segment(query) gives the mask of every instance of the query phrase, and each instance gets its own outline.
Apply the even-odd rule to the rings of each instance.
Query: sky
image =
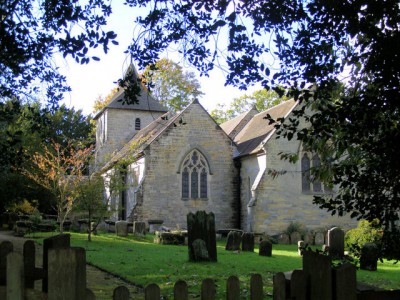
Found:
[[[113,1],[113,12],[105,30],[112,30],[117,33],[118,46],[110,45],[110,49],[107,55],[102,54],[102,52],[96,51],[92,55],[100,57],[100,61],[92,61],[86,65],[79,65],[70,59],[66,60],[59,58],[57,60],[57,65],[60,66],[60,72],[66,76],[72,91],[64,96],[64,103],[69,107],[83,110],[84,114],[90,114],[95,100],[100,96],[106,97],[115,86],[115,81],[122,77],[130,62],[129,56],[123,53],[127,48],[134,34],[134,30],[135,26],[134,21],[138,14],[145,12],[137,8],[132,8],[122,5],[120,1]],[[211,72],[209,77],[203,77],[197,76],[204,94],[199,100],[202,105],[210,112],[215,107],[217,103],[224,103],[228,104],[235,98],[246,93],[253,92],[256,88],[252,88],[247,91],[242,91],[237,88],[230,86],[224,86],[225,80],[225,75],[221,70],[217,69]],[[163,56],[178,62],[179,58],[176,53],[168,53]],[[196,71],[193,69],[185,69],[189,71]],[[185,68],[189,66],[181,66]],[[194,72],[198,75],[198,71]]]

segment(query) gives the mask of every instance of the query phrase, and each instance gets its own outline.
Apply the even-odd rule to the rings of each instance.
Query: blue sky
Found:
[[[64,102],[70,107],[75,107],[75,109],[82,109],[85,114],[91,113],[93,104],[96,98],[100,95],[105,97],[115,85],[113,82],[122,77],[130,62],[129,58],[124,52],[129,44],[134,34],[134,30],[135,26],[134,21],[137,15],[143,11],[137,8],[130,8],[121,4],[120,1],[113,1],[113,13],[109,20],[106,30],[114,30],[118,35],[119,46],[110,45],[110,50],[106,56],[102,52],[97,50],[92,54],[101,58],[101,61],[92,61],[86,65],[80,65],[71,60],[64,60],[58,59],[57,64],[61,66],[61,72],[67,76],[68,82],[72,89],[72,93],[66,94]],[[201,84],[201,88],[205,95],[199,99],[201,104],[210,112],[215,107],[217,103],[227,103],[246,92],[230,86],[226,87],[224,85],[225,80],[224,73],[220,70],[215,70],[211,72],[210,77],[198,77]],[[175,61],[180,60],[174,52],[163,55]]]

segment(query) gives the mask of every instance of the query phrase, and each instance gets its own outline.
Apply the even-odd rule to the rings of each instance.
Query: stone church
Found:
[[[96,114],[94,118],[97,122],[96,143],[96,169],[103,174],[114,172],[115,163],[123,159],[129,162],[121,174],[127,188],[112,197],[111,203],[116,209],[113,219],[135,221],[163,220],[163,226],[186,228],[186,214],[200,210],[215,213],[216,229],[239,228],[248,231],[273,235],[281,233],[292,222],[300,222],[310,229],[318,229],[335,225],[344,228],[354,226],[355,222],[346,217],[334,217],[312,204],[313,194],[330,193],[334,191],[325,188],[321,182],[310,182],[309,168],[319,163],[318,156],[303,152],[300,142],[296,140],[276,139],[275,129],[264,117],[269,113],[274,119],[289,116],[298,103],[290,99],[264,112],[258,112],[255,108],[219,126],[196,99],[180,113],[169,112],[162,106],[143,88],[136,104],[121,104],[125,93],[122,89],[116,94],[108,105]],[[281,152],[298,153],[300,158],[297,163],[290,163],[279,158]],[[286,171],[282,175],[275,177],[270,174],[269,170]]]

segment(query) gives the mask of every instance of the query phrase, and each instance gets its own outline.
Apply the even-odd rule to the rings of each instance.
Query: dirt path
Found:
[[[104,272],[93,266],[87,265],[86,270],[87,283],[87,287],[92,290],[95,295],[97,300],[111,300],[112,298],[114,288],[121,285],[127,286],[130,291],[131,299],[144,299],[143,291],[138,290],[135,286],[124,281],[106,272]],[[12,231],[8,231],[0,230],[0,243],[5,240],[11,241],[14,246],[14,251],[22,253],[24,243],[27,239],[19,237],[15,237]],[[42,247],[36,243],[36,266],[41,268],[42,264]],[[38,283],[36,288],[40,289],[41,283],[37,282]]]

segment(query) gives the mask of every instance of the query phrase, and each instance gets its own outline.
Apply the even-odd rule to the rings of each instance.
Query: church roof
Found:
[[[254,105],[251,110],[247,111],[236,117],[221,124],[220,127],[232,138],[234,138],[237,134],[251,119],[253,117],[259,112]]]
[[[126,72],[124,77],[132,76],[134,81],[136,81],[140,86],[140,94],[136,96],[138,101],[132,104],[122,103],[125,96],[125,89],[121,87],[117,93],[113,97],[109,103],[101,110],[95,114],[94,119],[96,119],[107,109],[119,109],[136,110],[145,111],[162,112],[166,112],[169,110],[163,106],[156,100],[152,97],[148,91],[140,81],[138,74],[134,66],[131,65]]]
[[[293,100],[288,100],[265,111],[259,113],[252,118],[246,125],[236,136],[234,140],[238,147],[239,155],[237,156],[243,156],[259,152],[262,148],[262,142],[264,142],[268,136],[274,132],[274,124],[269,124],[269,121],[265,117],[269,114],[272,118],[276,120],[277,118],[286,117],[292,110],[296,106],[297,102]]]

